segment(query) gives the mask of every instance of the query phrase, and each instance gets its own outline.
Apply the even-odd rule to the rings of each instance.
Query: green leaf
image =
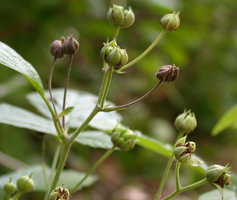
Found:
[[[44,93],[43,86],[40,78],[38,74],[31,64],[29,63],[25,60],[14,50],[12,48],[1,42],[0,43],[0,64],[1,64],[14,70],[22,74],[33,86],[42,96]]]
[[[217,190],[213,190],[208,192],[207,192],[201,195],[200,196],[198,200],[220,200],[221,198],[220,192]],[[224,198],[222,199],[227,200],[236,200],[237,198],[237,197],[234,192],[226,189],[223,190]]]
[[[7,174],[0,177],[0,199],[4,199],[4,195],[3,188],[4,184],[8,183],[10,177],[12,178],[13,182],[17,182],[15,181],[20,177],[24,175],[30,175],[28,174],[33,173],[32,177],[35,183],[35,187],[34,191],[37,192],[43,192],[46,190],[46,186],[44,176],[42,172],[42,167],[39,165],[34,165],[36,166],[31,166],[26,168],[20,169],[12,173]],[[64,170],[62,174],[61,175],[58,185],[62,185],[65,187],[72,188],[84,177],[85,173],[79,172],[72,170]],[[87,187],[93,184],[97,179],[97,177],[93,175],[90,175],[82,184],[80,188]],[[46,168],[46,173],[48,177],[50,173],[50,169]]]
[[[73,106],[67,108],[59,114],[58,115],[57,117],[60,118],[70,113],[74,108]]]
[[[80,126],[94,108],[96,104],[97,100],[97,96],[85,92],[72,90],[68,90],[66,107],[69,107],[73,106],[74,108],[71,113],[66,116],[66,119],[69,120],[69,126],[72,128],[76,128]],[[121,117],[118,113],[114,112],[107,113],[101,112],[90,122],[89,126],[101,130],[111,130],[121,121]],[[51,119],[50,114],[44,102],[37,93],[30,93],[27,97],[31,104],[37,108],[39,112],[40,112],[47,117]],[[63,96],[64,90],[62,89],[57,89],[52,91],[54,99],[55,99],[57,112],[60,113],[62,109]],[[49,98],[48,92],[45,93],[46,97]],[[111,102],[106,102],[106,104],[110,103]]]
[[[216,135],[219,134],[219,133],[227,128],[235,126],[233,127],[237,128],[236,124],[237,118],[237,105],[236,105],[228,111],[218,122],[215,126],[212,131],[212,135]]]

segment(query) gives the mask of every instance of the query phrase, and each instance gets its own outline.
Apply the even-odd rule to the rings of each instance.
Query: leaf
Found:
[[[229,127],[231,127],[236,124],[237,118],[237,105],[236,105],[228,111],[218,122],[215,126],[212,131],[212,135],[214,135],[214,136],[218,134],[225,129]]]
[[[42,167],[39,165],[34,165],[36,166],[31,166],[26,168],[20,169],[14,172],[4,175],[0,177],[0,199],[4,199],[4,195],[3,188],[4,184],[8,183],[10,176],[14,182],[16,183],[16,180],[20,177],[24,175],[28,175],[31,173],[33,173],[32,179],[33,178],[35,185],[35,187],[34,192],[42,192],[46,190],[46,187],[44,177],[42,171]],[[65,187],[72,188],[84,177],[85,173],[79,172],[72,170],[64,170],[61,175],[58,185],[62,185]],[[97,179],[98,178],[94,175],[90,175],[82,184],[80,188],[87,187],[93,184]],[[46,168],[46,172],[49,177],[50,169]]]
[[[4,104],[0,104],[0,123],[2,123],[18,127],[25,128],[44,133],[56,134],[56,131],[52,122],[52,121],[49,120],[30,112],[24,109],[18,107],[3,103]]]
[[[1,64],[14,70],[22,74],[32,85],[42,96],[44,93],[43,86],[40,78],[38,74],[31,64],[29,63],[25,60],[14,50],[12,48],[1,42],[0,43],[0,64]]]
[[[74,108],[73,106],[67,108],[59,114],[58,115],[57,117],[60,118],[70,113]]]
[[[74,108],[71,113],[70,113],[65,117],[69,122],[69,126],[73,128],[78,128],[87,117],[94,108],[96,104],[97,100],[97,96],[89,93],[78,91],[72,90],[68,90],[66,107],[70,107],[73,106]],[[118,113],[114,112],[107,113],[101,112],[90,122],[89,126],[101,130],[111,130],[121,121],[121,117]],[[39,112],[40,112],[47,117],[51,119],[50,114],[44,102],[37,93],[30,93],[27,97],[31,104],[37,108]],[[54,99],[55,99],[57,112],[60,113],[62,109],[63,95],[63,89],[57,89],[52,91]],[[49,95],[47,91],[46,95],[49,99]],[[105,102],[108,103],[110,102]]]
[[[215,189],[215,190],[210,191],[205,193],[201,195],[200,196],[198,200],[220,200],[221,198],[221,196],[218,190]],[[223,190],[224,200],[236,200],[237,198],[237,197],[234,192],[226,189]]]

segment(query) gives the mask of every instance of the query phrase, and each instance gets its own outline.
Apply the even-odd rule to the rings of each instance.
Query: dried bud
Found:
[[[24,193],[29,192],[33,190],[35,186],[33,179],[32,180],[31,176],[24,176],[20,177],[17,181],[17,187],[20,192]]]
[[[184,137],[182,138],[176,142],[174,150],[174,154],[176,159],[182,163],[188,163],[192,162],[192,155],[196,149],[196,145],[195,142],[188,142],[184,143],[186,139],[186,137]]]
[[[114,146],[116,146],[120,148],[121,150],[128,151],[134,148],[135,145],[137,141],[136,140],[136,136],[133,131],[130,130],[122,127],[123,128],[118,128],[114,129],[111,138],[112,143],[113,141]]]
[[[120,48],[115,41],[111,41],[104,44],[104,46],[101,50],[101,55],[103,59],[108,65],[113,66],[117,69],[119,69],[122,65],[126,64],[128,60],[128,56],[126,50],[124,49],[120,49]]]
[[[50,51],[51,55],[52,55],[56,58],[61,58],[65,55],[64,54],[62,46],[62,41],[60,40],[56,40],[51,43]]]
[[[17,188],[15,183],[13,183],[10,179],[10,182],[4,185],[4,190],[7,194],[11,195],[16,192]]]
[[[113,4],[113,5],[109,10],[107,14],[107,18],[110,23],[114,25],[119,26],[122,28],[127,28],[131,26],[134,22],[135,20],[135,16],[131,8],[127,9],[124,9],[124,7]]]
[[[160,80],[165,82],[169,82],[173,81],[177,79],[179,74],[179,68],[174,65],[165,65],[160,68],[156,74],[156,77]]]
[[[49,200],[69,200],[70,198],[70,193],[68,189],[66,188],[58,187],[54,189],[50,194]]]
[[[77,40],[71,36],[72,37],[67,38],[63,44],[62,49],[63,47],[63,52],[67,55],[74,55],[77,51],[79,47],[79,44]]]
[[[206,172],[206,177],[209,183],[220,186],[221,186],[223,189],[225,185],[227,185],[231,184],[230,179],[230,173],[228,165],[224,166],[218,165],[213,165],[209,167],[208,168]]]
[[[196,128],[197,124],[196,118],[194,113],[190,110],[186,111],[186,110],[176,118],[175,122],[175,126],[177,130],[183,133],[189,133],[191,132]]]
[[[179,12],[177,13],[173,12],[172,14],[167,14],[161,18],[160,23],[163,28],[167,31],[171,31],[175,30],[179,27],[180,23]]]

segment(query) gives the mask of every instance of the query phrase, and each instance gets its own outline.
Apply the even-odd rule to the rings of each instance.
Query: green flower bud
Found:
[[[10,180],[10,182],[4,185],[4,190],[7,194],[11,195],[16,192],[17,188],[16,189],[16,184],[14,183]]]
[[[50,196],[50,200],[69,200],[70,198],[70,193],[68,189],[66,188],[58,187],[56,188],[51,192]]]
[[[17,181],[17,187],[19,191],[24,193],[32,191],[34,188],[35,187],[33,179],[29,176],[24,176],[20,177]]]
[[[120,26],[122,28],[127,28],[131,26],[134,22],[135,20],[135,16],[131,8],[127,9],[124,9],[124,7],[113,4],[113,5],[109,10],[107,14],[107,18],[110,23],[116,26]]]
[[[189,133],[193,131],[196,127],[197,126],[197,122],[195,116],[195,114],[189,110],[187,112],[186,110],[176,118],[175,122],[175,126],[177,130],[183,133]]]
[[[227,185],[231,184],[230,179],[230,173],[228,165],[226,166],[217,165],[213,165],[209,167],[208,168],[206,172],[206,177],[209,183],[214,184],[216,184],[224,188],[225,185]]]
[[[121,127],[119,128],[114,129],[111,136],[111,140],[114,145],[115,146],[119,147],[121,150],[128,151],[134,148],[135,145],[137,141],[136,138],[136,136],[133,131],[130,130],[122,127],[121,129]]]
[[[61,58],[65,55],[64,54],[62,46],[62,41],[60,40],[56,40],[52,42],[50,47],[50,51],[51,55],[52,55],[56,58]]]
[[[177,79],[179,75],[179,68],[174,65],[165,65],[160,68],[156,74],[156,77],[160,80],[164,82],[171,82]]]
[[[180,139],[176,142],[174,150],[174,154],[176,159],[182,163],[187,163],[191,162],[192,159],[192,155],[195,151],[196,150],[196,146],[195,142],[188,142],[184,143],[186,139],[186,137],[184,137]]]
[[[104,44],[104,46],[101,50],[101,55],[103,59],[103,61],[107,63],[108,65],[116,67],[115,68],[115,69],[119,69],[122,65],[126,64],[128,60],[128,56],[127,53],[125,49],[120,49],[120,48],[115,41],[111,41]]]
[[[175,30],[179,27],[180,23],[179,12],[177,13],[173,12],[172,14],[167,14],[161,18],[160,23],[163,28],[167,31],[171,31]]]
[[[79,44],[77,40],[71,36],[72,37],[67,38],[64,42],[62,47],[63,49],[64,54],[69,55],[74,55],[77,51],[79,47]]]

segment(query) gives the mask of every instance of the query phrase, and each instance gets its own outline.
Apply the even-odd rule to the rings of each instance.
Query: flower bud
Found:
[[[113,141],[114,146],[116,146],[120,148],[121,150],[128,151],[134,148],[135,145],[137,141],[136,140],[136,135],[130,130],[123,127],[122,128],[118,128],[114,129],[111,138],[112,143]]]
[[[171,31],[175,30],[179,27],[180,23],[179,12],[177,13],[174,12],[170,14],[167,14],[161,18],[160,23],[163,28],[167,31]]]
[[[160,80],[164,82],[169,82],[173,81],[177,79],[179,75],[179,68],[174,65],[165,65],[160,68],[156,74],[156,77]]]
[[[182,163],[190,163],[192,160],[192,155],[195,151],[196,150],[196,146],[195,142],[188,142],[184,143],[186,139],[186,136],[182,138],[177,141],[175,145],[174,152],[175,158]]]
[[[111,41],[104,44],[104,46],[101,50],[101,55],[103,59],[108,65],[113,66],[116,68],[114,69],[119,69],[122,65],[126,64],[128,60],[128,56],[126,50],[124,49],[120,49],[120,48],[115,41]]]
[[[69,200],[70,198],[70,193],[68,189],[66,188],[58,187],[54,189],[50,194],[49,200]]]
[[[191,132],[196,128],[197,124],[196,118],[194,113],[190,110],[186,111],[186,110],[176,118],[175,122],[175,126],[177,130],[183,133],[189,133]]]
[[[71,36],[72,37],[67,38],[64,42],[62,48],[63,48],[63,52],[67,55],[74,55],[77,51],[79,47],[79,44],[77,40]]]
[[[62,41],[60,40],[56,40],[52,42],[50,47],[50,51],[51,55],[52,55],[56,58],[61,58],[65,55],[64,54],[62,46]]]
[[[209,166],[206,172],[206,177],[209,183],[218,185],[224,188],[225,185],[227,185],[231,184],[230,179],[230,174],[229,167],[227,166],[215,165]]]
[[[17,181],[17,187],[20,192],[24,193],[29,192],[33,190],[35,186],[33,179],[29,176],[24,176],[20,177]]]
[[[4,185],[4,190],[7,194],[11,195],[16,192],[17,188],[16,189],[16,184],[11,181],[10,182]]]
[[[131,8],[127,9],[124,9],[124,7],[113,4],[113,5],[109,10],[107,14],[107,18],[110,23],[116,26],[120,26],[122,28],[127,28],[131,26],[134,22],[135,20],[135,16]]]

